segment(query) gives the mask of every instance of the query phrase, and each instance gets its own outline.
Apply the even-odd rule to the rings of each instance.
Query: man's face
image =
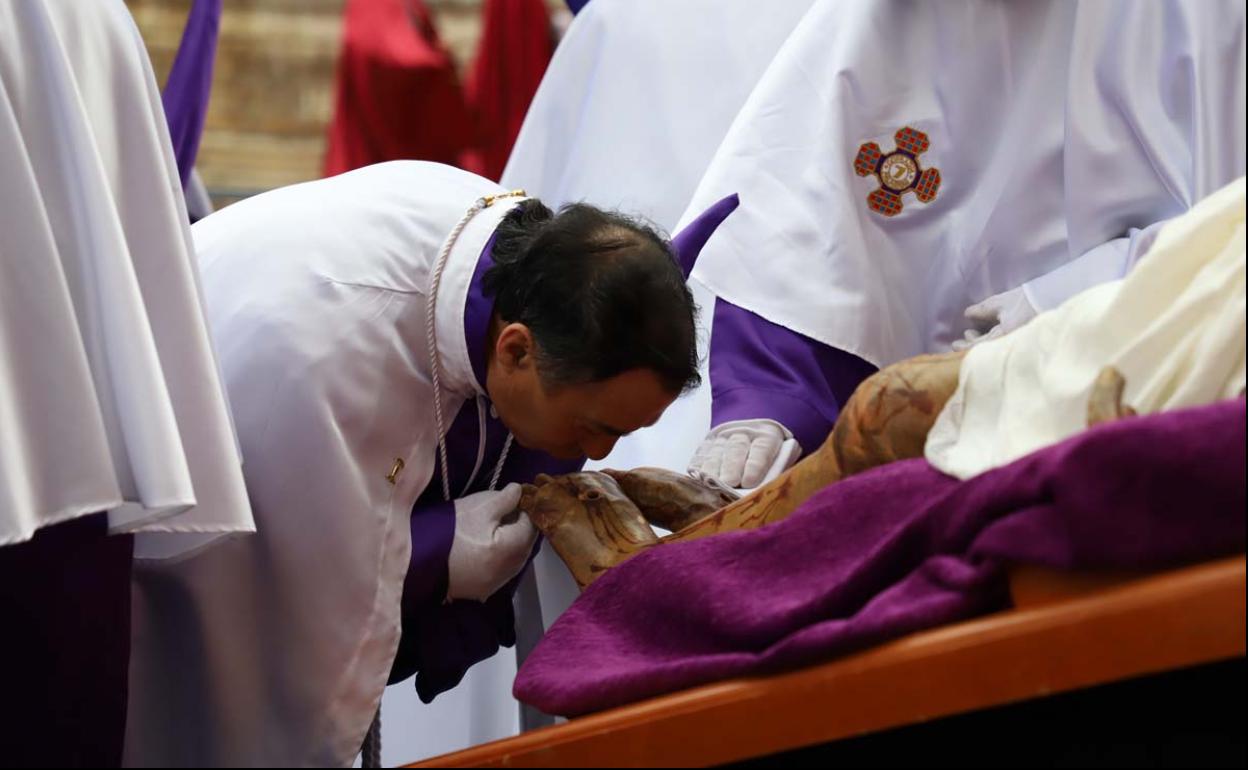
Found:
[[[486,387],[500,417],[521,445],[563,459],[600,459],[608,454],[620,437],[655,423],[677,396],[666,389],[654,371],[640,368],[629,370],[602,381],[547,388],[538,374],[531,338],[523,324],[510,324],[500,332],[489,360]]]

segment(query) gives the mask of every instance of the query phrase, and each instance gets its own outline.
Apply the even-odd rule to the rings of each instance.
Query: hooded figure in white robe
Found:
[[[693,276],[717,295],[716,329],[711,342],[712,431],[693,457],[691,469],[744,488],[773,477],[801,455],[783,450],[795,438],[805,452],[819,444],[854,386],[875,367],[1000,336],[1087,287],[1121,277],[1145,250],[1160,226],[1245,171],[1245,44],[1243,3],[1219,2],[905,2],[841,3],[823,0],[811,7],[752,92],[711,162],[685,217],[730,191],[741,196],[742,208],[709,245]],[[728,302],[769,325],[767,334],[739,334],[721,346],[719,306]]]

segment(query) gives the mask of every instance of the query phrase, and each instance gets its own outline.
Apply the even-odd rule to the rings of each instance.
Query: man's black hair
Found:
[[[484,275],[484,291],[495,298],[494,310],[505,323],[524,323],[536,339],[538,371],[544,382],[554,386],[600,381],[637,367],[654,371],[669,392],[686,392],[700,384],[696,343],[696,306],[668,241],[653,227],[626,216],[581,203],[564,206],[557,214],[536,199],[529,199],[509,212],[498,227],[492,253],[494,264]]]

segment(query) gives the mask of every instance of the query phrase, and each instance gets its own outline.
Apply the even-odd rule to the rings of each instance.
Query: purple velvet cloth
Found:
[[[712,392],[712,427],[733,420],[767,418],[777,421],[792,432],[806,454],[815,450],[829,433],[842,407],[860,383],[876,371],[875,367],[854,355],[823,344],[765,319],[720,298],[715,301],[709,363]]]
[[[525,663],[515,683],[515,696],[549,713],[577,715],[716,680],[805,665],[924,629],[1002,609],[1009,604],[1005,563],[1022,562],[1064,569],[1127,568],[1157,569],[1243,551],[1245,539],[1245,403],[1238,399],[1207,407],[1110,423],[962,483],[942,474],[920,459],[895,463],[826,487],[782,522],[756,530],[735,532],[647,551],[604,575],[558,620]]]
[[[193,168],[205,122],[211,86],[223,0],[194,0],[181,41],[162,94],[162,99],[182,185],[186,186]]]
[[[128,695],[133,535],[108,535],[106,514],[100,512],[39,529],[29,541],[0,547],[0,660],[4,660],[0,692],[0,767],[117,767],[121,764]]]

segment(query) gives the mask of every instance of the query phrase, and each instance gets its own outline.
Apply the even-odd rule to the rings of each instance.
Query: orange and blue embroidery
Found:
[[[941,182],[940,170],[935,168],[922,169],[918,156],[930,148],[930,140],[926,134],[908,126],[897,131],[894,137],[897,148],[886,155],[876,142],[867,142],[860,146],[854,162],[855,172],[860,176],[876,176],[881,186],[866,196],[869,208],[887,217],[895,216],[903,210],[902,195],[912,191],[920,202],[927,203],[936,198]]]

